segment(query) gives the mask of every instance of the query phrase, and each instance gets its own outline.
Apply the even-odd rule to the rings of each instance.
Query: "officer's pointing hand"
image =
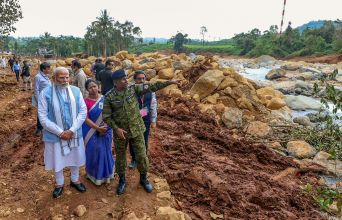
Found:
[[[127,132],[126,131],[120,128],[117,128],[116,131],[117,136],[121,139],[125,140],[126,138],[125,139],[125,135]]]
[[[181,85],[181,80],[170,80],[171,85],[172,84],[175,84],[179,86]]]

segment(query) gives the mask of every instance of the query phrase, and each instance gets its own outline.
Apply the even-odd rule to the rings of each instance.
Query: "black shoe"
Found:
[[[120,175],[119,178],[119,185],[118,183],[117,191],[116,191],[118,195],[120,195],[124,193],[125,192],[126,184],[125,175]]]
[[[146,192],[151,193],[153,189],[153,188],[152,184],[148,181],[147,176],[146,174],[140,174],[140,184],[142,185]]]
[[[35,133],[36,136],[39,137],[42,135],[42,130],[38,130],[38,128]]]
[[[63,191],[63,187],[56,187],[53,192],[53,198],[58,198],[62,195]]]
[[[137,167],[137,162],[134,160],[133,159],[129,165],[129,168],[132,169],[136,169]]]
[[[85,188],[84,184],[80,183],[79,184],[73,183],[71,180],[70,185],[72,187],[74,187],[77,191],[82,192],[80,193],[86,192],[86,186]]]

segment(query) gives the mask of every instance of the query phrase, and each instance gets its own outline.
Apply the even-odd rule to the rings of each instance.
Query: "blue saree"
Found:
[[[83,134],[86,150],[86,168],[87,178],[91,180],[95,185],[100,185],[103,183],[109,183],[114,176],[114,160],[112,152],[112,137],[113,139],[112,129],[108,127],[106,134],[102,136],[94,129],[84,123],[82,127]],[[104,99],[104,95],[96,101],[96,103],[91,106],[92,100],[88,99],[85,100],[88,110],[88,118],[96,124],[100,126],[104,125],[104,122],[102,120],[102,112]]]

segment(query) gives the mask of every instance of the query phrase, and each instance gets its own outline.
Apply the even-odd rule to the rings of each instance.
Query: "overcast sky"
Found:
[[[246,32],[256,27],[263,31],[269,28],[270,25],[280,25],[283,0],[167,0],[96,0],[92,1],[80,0],[19,0],[22,7],[24,18],[16,24],[17,30],[13,36],[38,36],[46,32],[50,32],[53,36],[64,35],[70,35],[83,37],[89,24],[96,19],[102,9],[107,9],[112,17],[121,22],[128,20],[141,28],[143,37],[162,37],[169,38],[179,31],[186,33],[192,38],[200,38],[199,32],[202,25],[206,26],[208,30],[207,36],[212,40],[216,40],[224,38],[229,38],[240,32]],[[290,20],[294,28],[311,20],[328,19],[334,20],[342,18],[342,0],[287,0],[284,24],[285,27]]]

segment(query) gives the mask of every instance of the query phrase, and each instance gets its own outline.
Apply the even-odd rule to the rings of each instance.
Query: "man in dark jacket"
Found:
[[[103,70],[105,69],[105,65],[102,63],[102,59],[101,58],[97,58],[95,61],[95,63],[92,69],[93,72],[95,76],[95,78],[98,82],[99,80],[99,73]]]
[[[113,85],[112,74],[113,74],[112,69],[114,68],[114,64],[113,60],[108,59],[105,63],[105,69],[100,72],[99,72],[97,80],[101,83],[101,91],[102,95],[104,95],[113,88],[114,84]]]

